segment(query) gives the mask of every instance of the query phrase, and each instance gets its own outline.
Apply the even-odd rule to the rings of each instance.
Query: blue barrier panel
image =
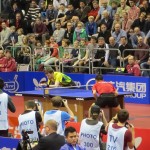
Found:
[[[4,88],[3,90],[10,95],[14,95],[15,92],[19,91],[23,91],[25,88],[25,86],[24,82],[25,84],[25,79],[24,77],[25,73],[23,72],[13,72],[9,73],[11,72],[8,72],[4,73],[0,73],[0,78],[1,78],[4,80],[5,84]]]
[[[0,138],[0,149],[5,149],[3,148],[13,150],[17,149],[18,145],[20,141],[20,139],[7,138],[1,137]]]

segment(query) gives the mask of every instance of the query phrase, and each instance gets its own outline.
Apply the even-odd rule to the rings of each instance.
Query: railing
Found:
[[[94,64],[94,62],[100,61],[100,57],[99,59],[95,59],[95,55],[94,57],[92,52],[91,54],[91,58],[90,58],[92,70],[92,75],[94,73],[94,69],[100,69],[100,73],[101,71],[101,69],[105,69],[112,70],[116,69],[116,66],[115,68],[111,66],[112,67],[105,67],[99,66],[95,67]],[[119,49],[104,48],[96,48],[98,49],[94,49],[92,50],[96,50],[96,52],[97,54],[97,51],[113,51],[117,51],[118,52],[118,56],[121,57],[121,53]],[[122,67],[121,60],[119,59],[118,58],[120,67]],[[109,52],[108,53],[108,61],[109,59]],[[106,52],[105,52],[105,56],[104,57],[106,57]],[[102,58],[104,59],[106,58]]]
[[[69,59],[65,58],[63,59],[61,63],[62,63],[62,72],[66,72],[64,70],[65,68],[72,69],[70,68],[76,69],[74,68],[83,69],[89,69],[89,75],[91,72],[90,61],[88,61],[88,63],[84,66],[79,65],[79,62],[82,61],[83,61],[83,59],[85,56],[84,57],[82,58],[80,58],[81,52],[81,50],[85,50],[85,55],[87,54],[87,49],[85,48],[79,48],[81,47],[75,49],[79,49],[78,56],[75,58],[67,58]],[[77,63],[78,60],[78,65],[74,66],[76,65],[72,66],[66,65],[67,63],[74,61],[73,63]],[[75,48],[73,47],[69,47],[64,49],[70,49],[71,50]]]

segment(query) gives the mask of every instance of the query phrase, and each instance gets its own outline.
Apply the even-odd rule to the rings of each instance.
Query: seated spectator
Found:
[[[76,66],[80,66],[78,67],[80,68],[75,67],[75,72],[82,72],[83,69],[81,68],[79,67],[84,65],[85,65],[87,59],[89,55],[88,52],[89,54],[89,52],[86,47],[86,43],[85,39],[81,39],[80,44],[80,48],[79,52],[78,59],[73,65],[73,67]]]
[[[73,127],[67,127],[65,130],[65,132],[66,144],[61,147],[60,150],[74,150],[72,149],[81,150],[85,150],[87,149],[83,148],[78,144],[77,145],[78,141],[78,137],[76,129]]]
[[[141,31],[145,31],[144,30],[145,21],[146,13],[142,12],[139,17],[139,18],[134,20],[133,24],[131,25],[131,29],[134,29],[135,27],[139,27]]]
[[[28,37],[28,46],[31,47],[32,52],[33,52],[36,44],[36,38],[34,34],[29,34]]]
[[[69,58],[69,48],[68,50],[69,46],[70,43],[68,39],[64,39],[62,40],[62,44],[63,45],[59,46],[59,55],[58,59],[55,60],[55,68],[57,72],[58,70],[58,65],[64,61],[64,60]]]
[[[106,10],[109,14],[110,15],[111,15],[112,8],[112,7],[108,5],[108,2],[109,1],[106,0],[102,1],[102,4],[98,12],[98,16],[97,14],[95,21],[97,22],[99,20],[103,19],[103,15],[102,15],[104,10]],[[111,17],[113,16],[110,16],[110,18]]]
[[[53,36],[56,42],[60,47],[61,43],[61,42],[64,36],[65,32],[64,28],[61,28],[61,23],[60,22],[56,22],[56,28],[54,32],[53,31]]]
[[[99,73],[99,69],[100,71],[99,67],[109,67],[108,59],[109,57],[109,52],[108,48],[109,50],[109,46],[106,42],[105,44],[105,39],[103,37],[99,37],[98,40],[98,48],[95,54],[94,53],[94,57],[95,61],[94,59],[93,62],[94,67],[97,67],[97,69],[95,69],[96,73]],[[101,73],[105,73],[107,72],[106,68],[104,71],[104,69],[100,70],[103,72]]]
[[[41,20],[40,18],[36,18],[35,24],[34,24],[33,28],[33,32],[35,35],[36,39],[42,41],[43,45],[46,39],[46,36],[48,36],[48,30],[46,26]]]
[[[66,12],[67,12],[68,9],[66,7],[64,3],[61,3],[59,9],[58,8],[58,12],[57,16],[56,21],[60,21],[58,20],[62,21],[60,20],[64,18],[62,17],[64,17]]]
[[[142,5],[142,7],[140,7],[140,11],[141,13],[144,12],[147,14],[149,14],[150,12],[150,6],[148,1],[147,0],[143,0]]]
[[[16,44],[14,45],[17,46],[21,46],[23,44],[22,41],[22,40],[25,35],[23,33],[23,29],[21,28],[20,27],[17,31],[18,36],[18,40]]]
[[[93,105],[90,109],[90,117],[88,118],[83,119],[81,123],[81,126],[79,136],[79,141],[80,145],[85,147],[86,149],[87,150],[96,149],[100,149],[101,137],[99,136],[103,133],[107,134],[106,133],[105,130],[105,126],[107,126],[107,121],[105,117],[105,115],[102,109],[101,111],[100,108],[98,105]],[[92,136],[88,137],[85,135],[89,135],[89,134]],[[102,121],[99,121],[100,116]],[[90,143],[90,147],[89,145]]]
[[[110,37],[109,40],[109,49],[110,47],[109,56],[109,63],[111,67],[116,68],[119,64],[118,60],[117,59],[118,55],[119,57],[118,47],[119,49],[119,44],[115,42],[115,41],[114,37]]]
[[[46,67],[50,65],[53,65],[55,61],[58,57],[58,45],[55,41],[53,36],[50,37],[50,41],[49,48],[50,46],[49,52],[46,56],[42,57],[41,58],[39,61],[39,65],[40,63],[43,65],[38,66],[42,69],[44,69],[44,67]]]
[[[67,6],[67,0],[58,0],[60,1],[56,0],[53,0],[53,3],[54,9],[58,10],[59,9],[61,4],[65,4],[63,5]]]
[[[52,120],[48,120],[44,125],[45,131],[47,136],[43,137],[39,140],[38,145],[37,144],[34,148],[33,146],[33,150],[60,150],[61,146],[63,146],[65,144],[65,140],[64,136],[60,135],[56,133],[58,126],[57,127],[58,123],[56,121],[51,119]]]
[[[123,17],[123,13],[126,12],[127,14],[130,8],[127,4],[126,6],[126,0],[121,0],[120,3],[120,7],[117,8],[117,12],[116,13],[120,15],[120,19],[121,18]]]
[[[24,21],[25,19],[26,32],[28,33],[32,33],[32,28],[36,19],[39,15],[40,11],[40,8],[37,4],[35,0],[31,0],[31,3],[29,8],[25,16]]]
[[[140,11],[139,7],[136,6],[134,0],[129,0],[130,8],[128,11],[128,22],[130,22],[132,24],[136,18],[137,19],[138,19],[140,12]]]
[[[117,11],[118,6],[120,2],[119,3],[115,0],[111,0],[113,1],[109,1],[110,5],[112,8],[112,10],[110,15],[113,19]],[[119,17],[121,16],[119,15],[118,13]]]
[[[128,58],[128,63],[126,67],[127,73],[132,74],[135,76],[141,76],[141,73],[139,64],[137,63],[136,62],[134,58],[134,56],[130,55]]]
[[[74,30],[71,22],[68,22],[67,25],[67,27],[64,34],[64,38],[70,40],[70,41],[73,45],[73,36]]]
[[[1,64],[4,66],[1,68],[0,67],[0,71],[3,72],[12,72],[17,70],[17,64],[15,60],[11,55],[11,52],[8,50],[6,50],[4,59],[3,63],[5,64]]]
[[[73,48],[69,54],[69,59],[64,60],[64,64],[63,62],[64,67],[67,66],[71,66],[78,60],[79,52],[79,41],[75,40],[77,41],[74,41],[73,46]],[[69,69],[65,68],[66,71],[64,72],[69,72],[67,70]],[[71,68],[70,67],[69,71],[72,72]]]
[[[141,37],[145,38],[145,36],[144,32],[140,31],[140,28],[139,27],[135,27],[134,30],[133,36],[132,34],[131,37],[130,37],[133,48],[137,48],[138,42],[138,37],[143,36]]]
[[[128,13],[124,11],[123,14],[122,19],[121,26],[124,31],[128,32],[130,29],[131,24],[128,24],[131,22],[128,22]]]
[[[121,53],[121,59],[120,57],[116,58],[119,59],[122,63],[123,61],[124,66],[128,65],[127,64],[127,61],[129,57],[129,56],[134,55],[134,51],[124,51],[127,49],[133,49],[132,45],[128,42],[127,38],[123,36],[122,38],[121,36],[120,42],[119,49]]]
[[[40,41],[37,41],[35,46],[37,47],[34,49],[34,64],[35,70],[39,70],[38,69],[39,60],[42,59],[40,58],[44,56],[44,48],[43,50],[42,45]]]
[[[147,34],[149,32],[150,28],[150,14],[148,14],[145,22],[144,29],[144,33]]]
[[[84,0],[80,0],[79,6],[80,5],[79,9],[77,9],[77,12],[81,22],[86,23],[88,20],[88,13],[90,12],[90,8],[87,4],[86,6],[86,1]]]
[[[40,106],[38,107],[39,111],[40,112],[36,111],[36,107],[37,107],[34,101],[35,100],[30,100],[26,102],[25,105],[25,111],[21,114],[20,114],[18,118],[19,126],[19,130],[22,135],[23,131],[26,132],[26,131],[30,131],[30,130],[34,132],[31,134],[29,134],[29,139],[34,141],[38,141],[40,137],[39,130],[40,126],[42,123],[42,114],[40,114],[41,110],[41,107]],[[33,122],[32,124],[28,123],[29,124],[25,124],[25,122],[29,122],[29,121]]]
[[[48,7],[46,13],[46,24],[50,34],[51,36],[52,34],[55,29],[55,20],[57,17],[58,11],[54,9],[54,7],[52,3],[48,4]]]
[[[62,99],[60,96],[56,96],[51,99],[51,100],[53,108],[52,109],[45,112],[44,115],[44,125],[48,120],[53,119],[58,123],[57,133],[61,135],[64,135],[65,125],[66,121],[73,121],[74,119],[74,115],[72,111],[68,105],[67,100]],[[63,104],[64,104],[66,111],[61,111],[60,108],[61,108]]]
[[[44,1],[40,3],[40,7],[39,16],[41,19],[41,20],[45,22],[46,20],[46,11],[47,9],[46,2]]]
[[[7,27],[5,22],[2,22],[1,26],[2,28],[2,30],[0,34],[1,38],[0,41],[0,45],[5,46],[5,45],[8,41],[8,38],[11,33],[10,28]]]
[[[86,31],[83,26],[83,24],[84,23],[80,22],[77,24],[77,28],[76,26],[73,36],[73,42],[77,40],[78,40],[80,43],[81,39],[86,39],[87,41],[87,35]]]
[[[140,50],[135,50],[134,57],[135,55],[135,59],[138,64],[140,64],[144,62],[147,62],[149,57],[149,51],[145,51],[145,50],[149,49],[149,46],[143,42],[143,37],[139,36],[138,38],[138,42],[137,49],[142,49],[139,51]]]
[[[97,38],[95,36],[91,36],[90,42],[88,44],[86,48],[86,53],[84,59],[83,57],[84,62],[84,66],[89,67],[89,65],[94,58],[97,51],[98,45],[96,42],[97,42]],[[85,68],[84,68],[80,70],[82,71],[80,72],[84,73],[87,72],[85,73],[89,72],[89,69]]]
[[[121,26],[122,20],[120,18],[119,14],[116,13],[114,16],[114,19],[111,30],[114,31],[115,30],[115,26],[116,24],[120,24]]]
[[[77,25],[80,21],[79,17],[77,16],[73,16],[71,20],[74,30],[77,26]]]
[[[68,1],[71,2],[67,5],[72,4],[73,7],[74,5],[74,9],[75,9],[79,8],[79,4],[80,0],[72,0]]]
[[[93,16],[94,18],[95,19],[98,14],[98,12],[100,8],[98,3],[99,2],[95,0],[93,1],[92,2],[92,6],[93,6],[91,10],[88,14],[88,16]]]
[[[126,32],[122,29],[121,30],[121,25],[117,23],[116,25],[115,23],[115,29],[113,33],[112,34],[112,35],[115,39],[116,43],[119,43],[120,42],[120,38],[123,36],[127,37],[127,36]]]
[[[12,49],[10,47],[14,46],[18,41],[18,33],[17,35],[15,26],[11,26],[10,29],[10,34],[8,38],[7,42],[4,42],[6,43],[2,46],[5,48],[7,48],[8,45],[8,49]]]
[[[2,71],[5,66],[5,59],[4,55],[5,57],[4,52],[1,48],[0,51],[0,71],[1,73],[1,69]]]
[[[68,10],[65,14],[65,15],[61,21],[62,26],[63,26],[68,22],[66,21],[72,20],[70,19],[74,16],[78,16],[78,14],[76,10],[74,8],[74,4],[73,6],[70,2],[70,4],[68,4]]]
[[[88,18],[88,22],[85,24],[86,30],[86,32],[88,36],[89,37],[93,36],[92,35],[97,33],[97,25],[94,21],[94,17],[93,16],[89,16]]]
[[[150,47],[150,31],[149,31],[144,39],[144,43],[149,45]]]
[[[101,24],[100,27],[100,31],[98,33],[98,38],[101,37],[103,37],[104,38],[106,43],[109,43],[109,38],[111,35],[111,34],[110,30],[107,29],[107,25],[105,24]]]
[[[9,11],[8,17],[9,21],[10,25],[11,24],[15,21],[16,15],[17,14],[19,13],[22,17],[23,16],[22,13],[22,12],[18,6],[16,2],[12,4],[12,7]]]
[[[17,27],[16,28],[17,31],[19,28],[22,28],[25,34],[27,34],[25,23],[21,14],[20,13],[16,13],[15,19],[8,25],[13,26]]]
[[[113,22],[113,20],[110,16],[108,11],[106,10],[104,10],[102,14],[103,18],[102,20],[101,18],[100,25],[102,24],[106,24],[108,30],[111,30]]]
[[[142,72],[142,76],[145,76],[150,77],[150,60],[150,56],[147,62],[141,63],[140,67],[142,68],[140,69],[149,69],[149,70],[143,70]]]

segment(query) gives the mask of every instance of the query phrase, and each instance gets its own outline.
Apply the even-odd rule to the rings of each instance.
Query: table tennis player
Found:
[[[121,109],[119,104],[117,100],[118,93],[116,89],[115,88],[112,83],[104,81],[103,78],[103,76],[101,75],[97,75],[95,78],[96,82],[93,86],[92,89],[94,97],[96,100],[95,104],[99,106],[101,107],[99,108],[104,108],[106,106],[111,107],[117,112]]]
[[[63,87],[72,86],[76,86],[76,85],[72,79],[68,76],[60,72],[55,72],[51,69],[46,69],[45,71],[45,75],[46,75],[48,79],[47,83],[47,87],[53,88],[54,87],[59,87],[59,86]]]

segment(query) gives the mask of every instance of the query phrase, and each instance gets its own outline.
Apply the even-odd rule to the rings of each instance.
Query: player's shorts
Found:
[[[75,82],[72,80],[71,81],[67,83],[67,82],[63,84],[60,84],[64,87],[69,86],[76,86]]]
[[[101,107],[99,108],[103,108],[107,106],[110,107],[117,107],[119,104],[116,96],[112,93],[104,93],[106,94],[101,94],[97,99],[95,103],[97,105]]]

